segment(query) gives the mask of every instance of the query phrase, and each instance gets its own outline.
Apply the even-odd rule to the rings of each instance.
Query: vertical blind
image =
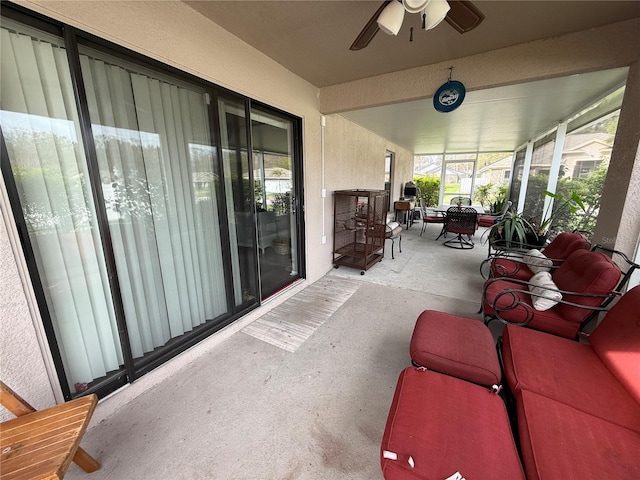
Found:
[[[104,376],[110,370],[118,369],[123,360],[99,233],[86,164],[65,50],[57,45],[2,28],[1,124],[24,215],[52,321],[70,386]]]
[[[211,144],[208,110],[203,92],[83,52],[80,61],[91,120],[102,193],[130,344],[134,359],[228,311],[216,195],[215,150]],[[1,71],[1,127],[48,308],[71,391],[122,367],[124,362],[102,244],[105,233],[99,229],[66,53],[61,41],[43,34],[13,30],[3,19]]]
[[[170,340],[227,311],[213,169],[214,160],[204,94],[171,84],[86,55],[81,55],[81,64],[103,188],[110,216],[109,224],[133,356],[139,357]]]

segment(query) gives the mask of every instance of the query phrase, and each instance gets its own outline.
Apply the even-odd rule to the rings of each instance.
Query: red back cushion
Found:
[[[601,360],[640,404],[640,286],[636,286],[627,292],[623,296],[607,313],[604,319],[590,337],[591,346]]]
[[[592,252],[588,250],[580,249],[571,254],[551,276],[559,289],[578,293],[599,294],[608,294],[615,289],[621,277],[620,268],[607,256],[600,252]],[[592,312],[586,309],[563,304],[559,304],[555,307],[558,314],[564,317],[568,322],[580,323]],[[601,297],[583,297],[575,295],[564,294],[562,300],[588,306],[599,306],[605,300]]]
[[[581,234],[578,233],[562,232],[544,249],[543,253],[547,258],[559,260],[563,260],[569,257],[574,251],[582,249],[588,251],[591,247],[589,240]],[[562,262],[553,262],[558,265]]]

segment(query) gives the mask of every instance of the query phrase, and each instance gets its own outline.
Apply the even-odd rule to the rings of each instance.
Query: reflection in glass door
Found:
[[[296,167],[293,139],[293,122],[282,115],[254,107],[251,111],[251,119],[253,158],[253,172],[257,218],[257,232],[261,294],[263,299],[270,296],[300,277],[298,240],[299,240],[296,202]]]
[[[255,245],[255,225],[252,206],[253,191],[249,166],[247,124],[244,100],[221,97],[218,101],[224,183],[231,249],[231,259],[233,275],[234,299],[236,306],[248,305],[257,301],[258,291]]]
[[[106,53],[80,46],[80,62],[104,202],[130,349],[136,368],[141,368],[176,343],[228,313],[222,243],[219,227],[215,171],[215,150],[212,145],[206,92],[198,87],[113,57]]]

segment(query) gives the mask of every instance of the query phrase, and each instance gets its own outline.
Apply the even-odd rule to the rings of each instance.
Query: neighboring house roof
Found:
[[[435,175],[439,176],[441,172],[441,165],[436,164],[432,164],[422,167],[418,168],[414,173],[418,175]]]
[[[477,171],[481,174],[493,170],[499,170],[510,169],[512,164],[512,155],[508,156],[489,164],[486,165]]]
[[[433,176],[440,177],[441,173],[441,166],[437,166],[437,168],[432,168],[430,167],[421,169],[414,171],[414,175],[421,176]],[[446,175],[451,175],[464,176],[465,174],[459,171],[447,168],[445,172]]]
[[[593,139],[576,146],[572,149],[566,149],[563,153],[563,158],[571,158],[575,161],[582,160],[600,160],[604,156],[610,154],[612,149],[611,145],[599,139]]]

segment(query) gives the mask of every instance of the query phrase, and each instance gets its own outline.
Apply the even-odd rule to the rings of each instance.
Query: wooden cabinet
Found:
[[[385,190],[340,190],[334,192],[334,225],[333,248],[333,263],[336,268],[342,265],[360,269],[362,274],[377,262],[381,261],[384,255],[384,249],[388,194]]]

